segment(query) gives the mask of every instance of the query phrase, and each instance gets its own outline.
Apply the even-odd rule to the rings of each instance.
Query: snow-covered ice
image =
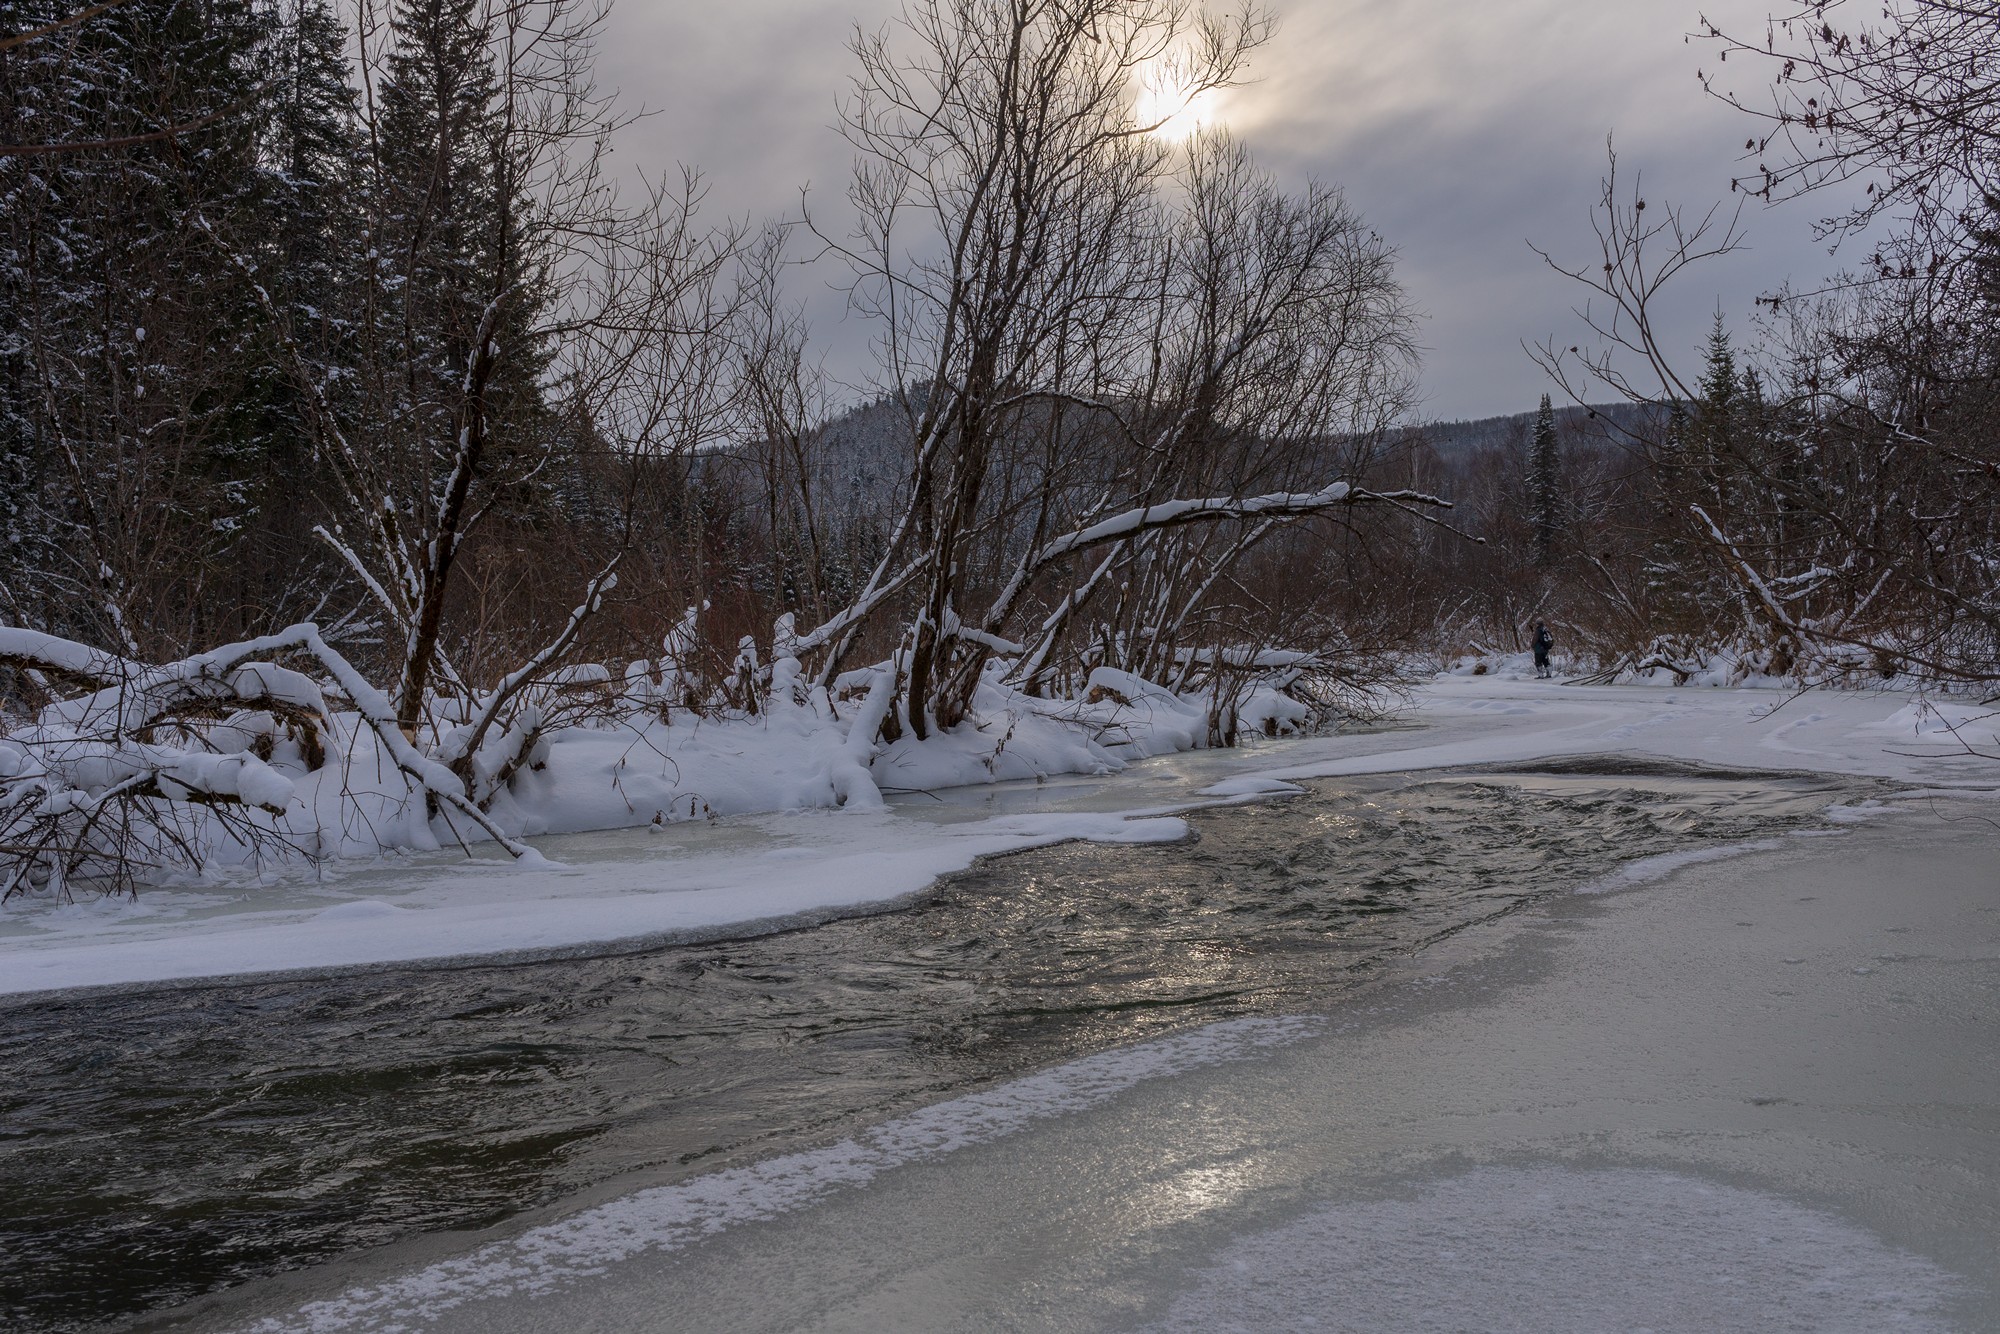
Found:
[[[1770,1194],[1670,1172],[1621,1169],[1580,1170],[1547,1165],[1530,1168],[1486,1167],[1423,1185],[1412,1198],[1338,1204],[1230,1244],[1150,1330],[1162,1334],[1251,1334],[1292,1328],[1363,1334],[1386,1330],[1435,1331],[1731,1330],[1847,1332],[1949,1330],[1939,1311],[1958,1283],[1950,1273],[1839,1218]]]
[[[1307,1018],[1235,1020],[1074,1061],[989,1090],[945,1101],[876,1126],[852,1139],[633,1194],[437,1265],[307,1306],[293,1316],[265,1319],[252,1327],[259,1334],[298,1330],[321,1334],[429,1321],[467,1302],[549,1294],[644,1254],[673,1252],[734,1226],[808,1209],[836,1190],[865,1185],[895,1167],[932,1160],[1019,1132],[1035,1122],[1096,1107],[1141,1083],[1220,1063],[1237,1062],[1308,1036],[1320,1026]]]

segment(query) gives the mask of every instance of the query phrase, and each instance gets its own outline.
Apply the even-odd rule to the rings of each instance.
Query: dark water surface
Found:
[[[1695,775],[1677,768],[1568,762],[1505,774],[1323,781],[1306,797],[1194,815],[1197,841],[1155,847],[1068,845],[984,863],[900,910],[757,939],[662,948],[642,954],[61,998],[0,1007],[0,1329],[69,1330],[109,1323],[236,1283],[427,1230],[480,1227],[638,1168],[690,1173],[713,1161],[780,1150],[852,1122],[1173,1027],[1249,1014],[1324,1008],[1374,962],[1641,857],[1812,824],[1855,786],[1799,776]]]

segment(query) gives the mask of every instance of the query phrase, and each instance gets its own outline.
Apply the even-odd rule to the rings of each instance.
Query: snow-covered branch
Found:
[[[1450,508],[1450,503],[1434,496],[1412,491],[1376,492],[1364,490],[1342,481],[1310,493],[1277,493],[1248,497],[1222,496],[1168,501],[1127,510],[1047,542],[1036,551],[1030,565],[1038,570],[1072,553],[1148,531],[1190,524],[1265,517],[1292,518],[1323,514],[1341,508],[1386,502],[1434,508]]]
[[[493,822],[450,766],[422,753],[402,731],[386,696],[325,641],[316,626],[305,623],[167,663],[152,666],[43,633],[0,626],[0,663],[97,687],[45,707],[37,723],[0,739],[0,806],[5,808],[8,875],[15,884],[39,866],[60,883],[85,860],[100,856],[85,846],[108,800],[253,806],[276,818],[286,815],[293,785],[256,755],[240,751],[217,753],[198,733],[205,719],[268,716],[292,728],[308,770],[324,763],[331,726],[325,699],[312,678],[268,660],[295,653],[317,662],[349,699],[381,751],[424,797],[469,820],[518,859],[536,855]],[[194,745],[168,746],[155,735],[168,728],[196,737]]]
[[[832,643],[865,620],[881,605],[921,574],[929,563],[928,556],[920,556],[898,570],[875,581],[851,605],[812,630],[797,637],[796,648],[799,653],[812,652]]]

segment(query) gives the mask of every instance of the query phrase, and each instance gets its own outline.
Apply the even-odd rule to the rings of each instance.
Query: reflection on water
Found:
[[[635,1168],[687,1171],[716,1157],[777,1150],[852,1120],[1189,1023],[1330,1004],[1363,966],[1637,857],[1809,823],[1841,791],[1819,780],[1643,774],[1611,777],[1550,769],[1530,775],[1384,778],[1318,784],[1308,797],[1196,815],[1196,841],[1155,847],[1062,846],[984,864],[903,911],[751,940],[665,948],[639,955],[315,979],[15,1005],[0,1012],[0,1326],[76,1329],[422,1230],[480,1226]]]

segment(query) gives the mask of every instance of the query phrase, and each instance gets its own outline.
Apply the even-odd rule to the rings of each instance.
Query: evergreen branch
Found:
[[[158,130],[140,134],[93,140],[30,144],[0,144],[0,158],[49,155],[67,153],[110,151],[175,139],[223,120],[248,104],[249,99],[242,99],[237,102],[190,120]]]
[[[32,41],[86,21],[123,4],[127,0],[102,0],[102,2],[50,23],[0,39],[0,52],[11,50]]]

